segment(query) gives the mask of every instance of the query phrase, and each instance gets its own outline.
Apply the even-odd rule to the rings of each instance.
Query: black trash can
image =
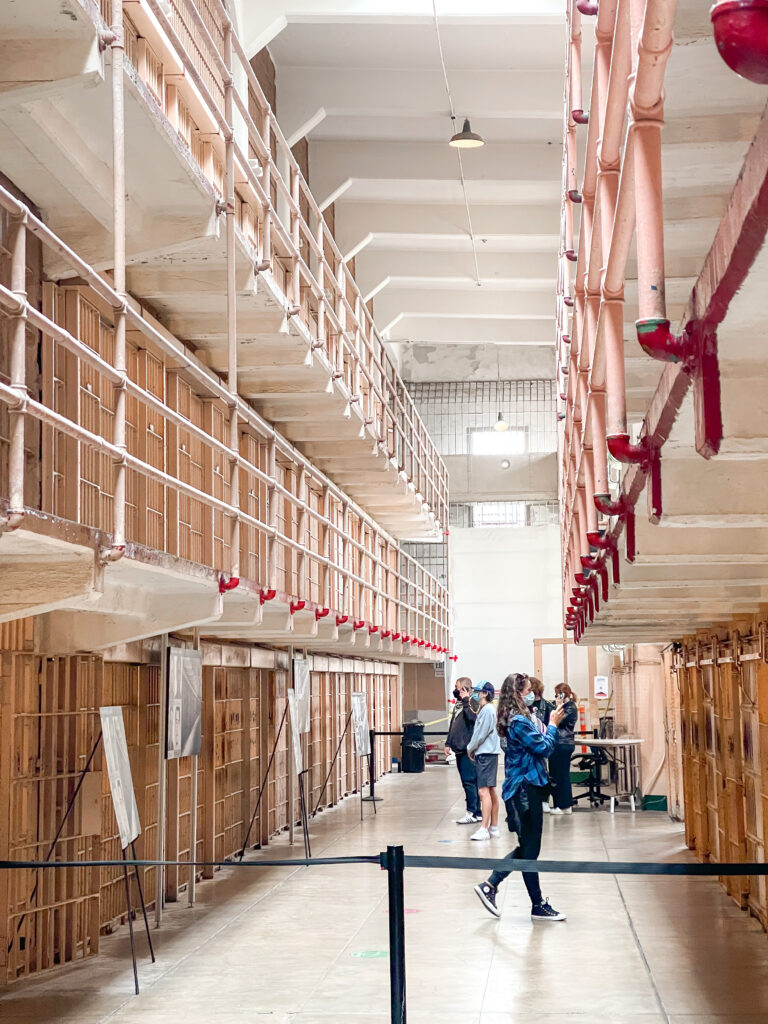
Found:
[[[407,773],[422,773],[425,768],[426,744],[424,737],[424,724],[420,722],[414,722],[404,724],[402,759],[402,772]]]

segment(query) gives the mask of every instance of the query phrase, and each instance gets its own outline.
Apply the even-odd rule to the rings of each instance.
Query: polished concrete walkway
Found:
[[[768,1018],[768,942],[758,923],[737,909],[713,879],[543,876],[545,894],[569,915],[567,923],[532,925],[522,880],[514,875],[502,889],[503,917],[497,921],[485,912],[471,889],[483,873],[411,869],[406,873],[408,1024],[658,1024],[764,1024]],[[76,967],[11,987],[0,999],[2,1024],[67,1022],[130,1024],[252,1024],[385,1024],[389,1020],[386,877],[376,866],[225,870],[216,881],[200,885],[198,907],[172,906],[155,939],[159,961],[140,963],[141,997],[134,997],[126,930],[104,940],[102,955]],[[455,769],[436,765],[421,775],[383,778],[377,817],[367,804],[363,823],[355,798],[312,823],[314,855],[376,854],[389,843],[402,842],[409,853],[473,856],[509,850],[509,833],[493,843],[471,843],[468,830],[452,823],[463,809]],[[686,859],[681,828],[661,814],[581,810],[568,818],[545,819],[544,858],[609,859]],[[290,854],[285,839],[255,857]],[[302,856],[300,841],[292,855]]]

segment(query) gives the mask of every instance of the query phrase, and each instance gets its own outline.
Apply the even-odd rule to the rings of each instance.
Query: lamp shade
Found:
[[[453,135],[449,141],[449,145],[455,148],[478,148],[485,144],[483,138],[476,133],[472,132],[469,119],[464,120],[462,131]]]

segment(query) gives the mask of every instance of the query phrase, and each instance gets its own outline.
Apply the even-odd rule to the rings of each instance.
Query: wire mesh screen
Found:
[[[441,382],[412,382],[407,385],[422,418],[441,455],[546,453],[557,450],[555,381],[551,380],[521,380],[515,381]],[[500,413],[508,429],[501,431],[493,430]]]
[[[456,527],[522,527],[554,525],[559,523],[559,505],[557,501],[492,501],[465,503],[450,503],[450,525]]]

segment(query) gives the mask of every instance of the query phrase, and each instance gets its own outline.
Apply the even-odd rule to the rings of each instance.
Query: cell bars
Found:
[[[555,381],[550,380],[506,380],[490,381],[407,383],[407,387],[427,429],[442,456],[484,453],[477,434],[486,434],[495,428],[500,414],[507,425],[514,454],[553,452],[557,450]]]

